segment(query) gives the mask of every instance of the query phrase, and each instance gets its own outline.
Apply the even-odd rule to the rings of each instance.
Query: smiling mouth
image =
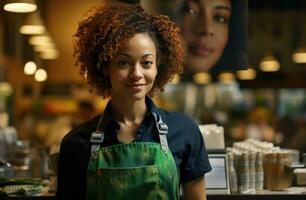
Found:
[[[209,56],[213,53],[213,49],[204,45],[193,45],[189,46],[189,52],[191,52],[191,54],[198,56],[204,57],[208,57]]]
[[[145,85],[146,84],[128,84],[125,86],[131,89],[136,92],[141,91]]]
[[[146,84],[140,83],[138,84],[128,84],[125,86],[130,87],[135,87],[144,86]]]

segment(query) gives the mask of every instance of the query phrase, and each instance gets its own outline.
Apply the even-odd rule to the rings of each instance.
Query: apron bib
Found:
[[[160,143],[150,142],[134,142],[127,144],[119,144],[106,147],[100,148],[101,143],[103,143],[104,136],[104,132],[100,130],[101,118],[97,130],[91,135],[92,149],[92,154],[88,164],[87,181],[87,200],[119,200],[123,199],[132,200],[154,200],[158,199],[165,200],[179,200],[179,179],[174,159],[168,147],[166,135],[168,131],[167,125],[162,122],[161,118],[157,114],[153,113],[160,140]]]

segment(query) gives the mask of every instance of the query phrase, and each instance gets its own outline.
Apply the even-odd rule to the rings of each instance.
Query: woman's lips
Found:
[[[209,56],[213,51],[213,49],[209,47],[208,47],[205,45],[194,45],[189,47],[189,51],[194,55],[205,57]]]
[[[143,83],[139,84],[127,84],[126,86],[132,90],[132,91],[137,92],[141,91],[145,85],[146,84],[141,84]]]

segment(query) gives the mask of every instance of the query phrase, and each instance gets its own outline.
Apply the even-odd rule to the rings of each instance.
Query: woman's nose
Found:
[[[199,15],[198,14],[195,26],[196,28],[196,33],[201,36],[212,36],[214,35],[213,24],[212,18],[208,12],[204,10],[200,10]]]
[[[129,77],[137,80],[141,78],[142,78],[143,75],[141,65],[137,63],[138,64],[136,64],[132,67],[129,75],[131,76]]]

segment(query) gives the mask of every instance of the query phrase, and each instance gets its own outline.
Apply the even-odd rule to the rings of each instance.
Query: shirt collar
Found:
[[[152,117],[152,112],[154,112],[159,115],[161,114],[159,109],[157,108],[152,99],[146,96],[146,100],[145,98],[146,104],[148,109],[147,114],[150,114]]]
[[[103,116],[102,123],[104,128],[110,124],[111,123],[115,123],[118,127],[119,129],[119,125],[116,121],[112,113],[112,110],[111,101],[110,99],[106,106],[104,111]],[[155,105],[151,98],[146,96],[145,98],[145,102],[147,107],[147,111],[145,117],[153,117],[152,112],[154,112],[159,115],[161,114],[160,111]]]

